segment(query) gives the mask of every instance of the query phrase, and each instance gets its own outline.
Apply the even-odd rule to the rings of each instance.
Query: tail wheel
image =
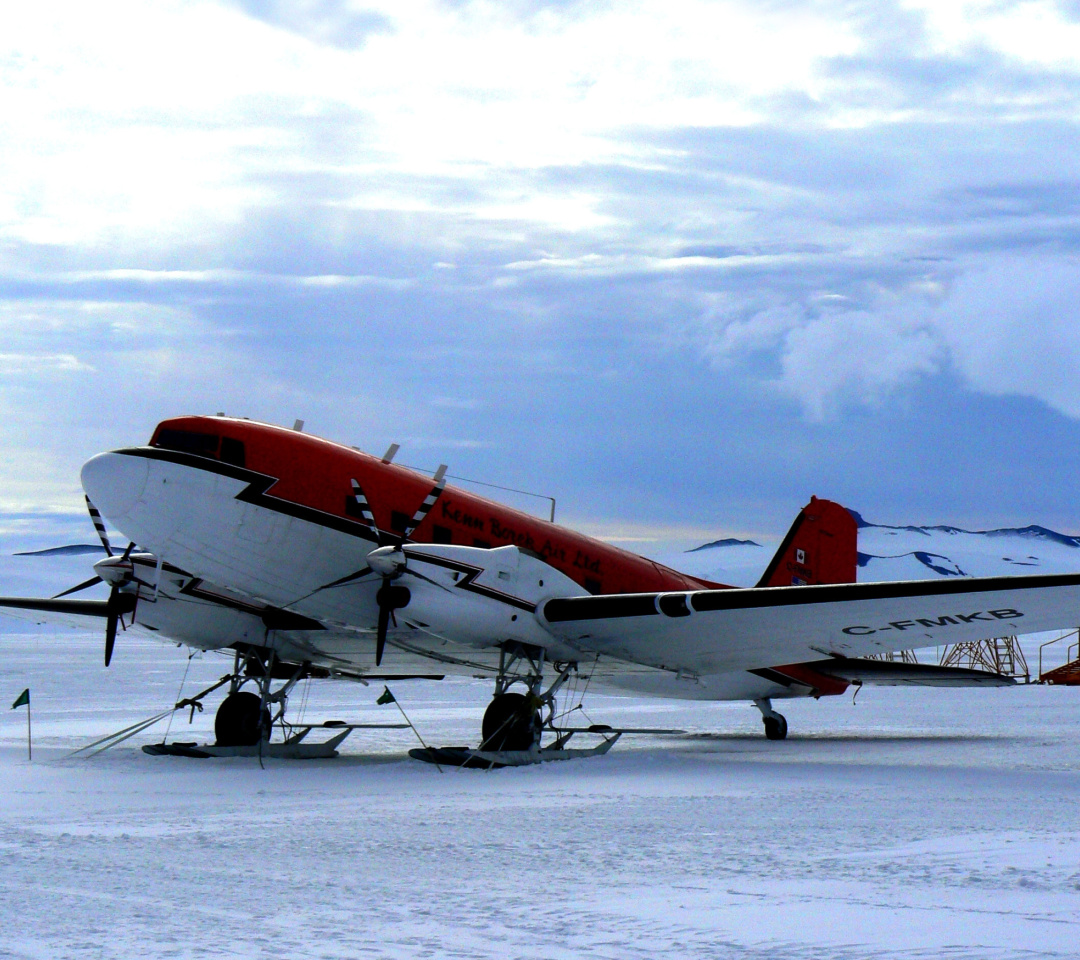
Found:
[[[271,729],[271,718],[269,709],[263,706],[260,714],[261,697],[249,692],[238,692],[228,695],[219,707],[215,717],[215,734],[217,746],[255,746],[263,739],[269,740]]]
[[[496,751],[506,750],[513,751],[529,750],[538,740],[541,727],[540,713],[532,705],[532,698],[518,693],[505,693],[495,697],[485,712],[482,724],[482,741],[480,749]]]

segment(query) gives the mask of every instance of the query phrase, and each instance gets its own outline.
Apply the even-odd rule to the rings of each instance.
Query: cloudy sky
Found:
[[[156,420],[179,413],[224,411],[285,424],[303,417],[310,431],[379,452],[396,440],[406,462],[553,494],[562,519],[590,532],[656,543],[781,533],[811,493],[839,500],[882,522],[1041,523],[1076,532],[1080,517],[1080,3],[1053,2],[537,2],[448,0],[104,3],[13,7],[0,34],[0,504],[8,532],[44,515],[79,515],[78,466],[99,450],[146,440]]]

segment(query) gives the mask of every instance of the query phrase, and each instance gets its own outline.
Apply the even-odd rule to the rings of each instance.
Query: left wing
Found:
[[[951,580],[715,590],[684,593],[613,595],[551,599],[538,610],[552,634],[583,651],[612,656],[655,667],[703,675],[759,668],[828,656],[854,657],[942,644],[1073,627],[1080,623],[1080,574],[1021,577],[968,578]]]
[[[0,597],[0,613],[37,624],[56,623],[78,628],[102,628],[108,616],[108,603],[103,600],[9,597]]]

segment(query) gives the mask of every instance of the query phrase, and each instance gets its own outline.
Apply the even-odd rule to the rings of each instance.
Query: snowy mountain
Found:
[[[1036,525],[975,531],[947,525],[920,526],[914,525],[897,526],[871,523],[852,510],[858,526],[858,580],[862,582],[931,579],[942,577],[1080,572],[1080,538]],[[710,542],[687,552],[653,558],[686,573],[737,586],[750,586],[756,583],[776,548],[776,544],[762,545],[749,541],[729,538]]]

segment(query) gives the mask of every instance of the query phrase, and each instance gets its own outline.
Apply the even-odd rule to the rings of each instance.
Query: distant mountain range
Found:
[[[849,510],[860,530],[870,528],[911,532],[931,536],[935,533],[944,533],[953,535],[962,534],[990,537],[1014,537],[1047,540],[1069,547],[1080,547],[1080,537],[1063,534],[1038,525],[1031,525],[1020,528],[1001,528],[978,531],[970,531],[963,528],[946,525],[922,526],[894,526],[872,523],[865,520],[856,510]],[[728,541],[714,541],[720,545]]]
[[[75,556],[91,554],[101,554],[105,552],[102,544],[72,544],[39,550],[15,552],[13,556],[43,556],[47,557],[58,556]]]
[[[863,581],[890,581],[962,576],[1017,575],[1027,573],[1060,573],[1080,571],[1080,538],[1036,525],[973,531],[950,525],[891,525],[871,523],[852,510],[858,529],[858,580]],[[725,538],[706,543],[683,553],[655,557],[669,566],[700,577],[737,586],[749,586],[756,583],[776,548],[737,538]]]
[[[725,538],[705,543],[686,552],[696,552],[721,547],[748,545],[756,547],[762,546],[755,541],[732,538]]]

